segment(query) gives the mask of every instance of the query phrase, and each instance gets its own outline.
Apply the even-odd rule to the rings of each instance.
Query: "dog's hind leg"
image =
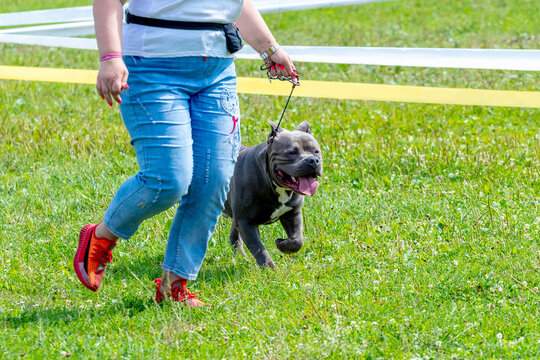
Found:
[[[247,257],[243,247],[243,242],[235,225],[233,224],[230,231],[229,242],[233,249],[234,253],[234,256],[239,255],[243,257]]]

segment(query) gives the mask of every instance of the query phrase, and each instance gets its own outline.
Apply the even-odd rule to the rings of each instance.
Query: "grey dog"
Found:
[[[233,218],[230,234],[230,242],[236,254],[245,255],[242,243],[244,243],[260,266],[274,268],[274,263],[262,242],[259,230],[260,225],[272,223],[279,219],[287,235],[287,239],[275,239],[276,246],[282,253],[294,253],[300,250],[303,244],[303,233],[302,210],[305,195],[313,196],[319,184],[317,178],[322,176],[322,157],[319,144],[311,134],[310,125],[305,121],[292,131],[279,128],[276,123],[269,121],[272,130],[266,142],[254,146],[241,148],[231,181],[224,212],[226,216]]]

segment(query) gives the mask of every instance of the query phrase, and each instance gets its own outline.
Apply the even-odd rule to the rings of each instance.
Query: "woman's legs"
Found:
[[[232,63],[224,70],[216,65],[213,73],[209,70],[207,86],[191,97],[190,104],[193,144],[193,178],[187,194],[183,196],[171,227],[163,267],[165,279],[168,275],[173,280],[178,276],[190,280],[195,280],[207,250],[207,245],[222,212],[240,145],[239,112],[234,65]],[[208,58],[209,66],[213,66],[212,61],[222,62],[226,59],[214,59]]]
[[[239,111],[234,64],[230,59],[195,58],[179,59],[150,59],[128,58],[126,62],[130,71],[129,89],[123,93],[122,114],[136,151],[140,171],[120,187],[106,212],[104,221],[96,228],[96,235],[114,240],[118,237],[127,239],[134,233],[143,220],[163,211],[181,199],[169,236],[163,268],[163,291],[167,292],[170,284],[181,278],[195,280],[205,255],[208,243],[222,211],[240,144]]]

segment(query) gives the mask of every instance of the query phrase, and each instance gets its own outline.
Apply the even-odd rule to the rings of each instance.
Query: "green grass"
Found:
[[[78,282],[71,266],[80,225],[100,219],[118,185],[136,170],[135,158],[117,108],[108,108],[91,86],[11,81],[0,81],[0,293],[1,358],[130,358],[289,359],[346,358],[540,358],[540,165],[540,112],[532,109],[367,102],[293,98],[283,124],[287,128],[308,119],[323,149],[326,170],[317,194],[304,205],[306,246],[296,255],[281,256],[272,241],[284,233],[278,225],[262,227],[262,234],[277,265],[276,271],[261,271],[251,259],[234,259],[227,243],[230,220],[221,219],[194,289],[214,310],[187,310],[174,304],[154,305],[152,280],[159,275],[172,209],[146,222],[131,240],[120,243],[99,293],[91,293]],[[278,14],[265,16],[281,44],[375,46],[540,48],[540,3],[536,1],[469,0],[449,1],[404,0],[393,2]],[[314,64],[296,64],[306,79],[538,91],[538,73]],[[96,52],[0,44],[0,64],[96,69]],[[243,143],[251,145],[263,140],[268,132],[267,119],[278,119],[285,98],[241,95]],[[89,4],[81,1],[40,2],[34,0],[3,2],[0,12]],[[262,76],[255,62],[237,61],[239,76]]]

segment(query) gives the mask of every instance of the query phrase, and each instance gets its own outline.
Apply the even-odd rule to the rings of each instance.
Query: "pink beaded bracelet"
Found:
[[[122,56],[122,54],[121,53],[111,52],[113,53],[108,53],[101,56],[100,58],[100,62],[101,62],[114,58],[121,58]]]

